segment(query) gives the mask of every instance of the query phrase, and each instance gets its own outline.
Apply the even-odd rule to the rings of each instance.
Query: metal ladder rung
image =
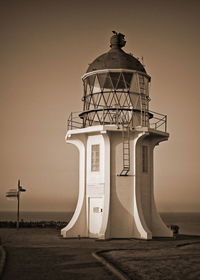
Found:
[[[123,141],[123,168],[120,174],[120,176],[127,176],[129,171],[130,171],[130,146],[129,131],[129,127],[123,127],[122,135]]]

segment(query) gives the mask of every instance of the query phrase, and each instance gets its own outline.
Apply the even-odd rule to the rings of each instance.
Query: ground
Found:
[[[128,279],[133,279],[137,280],[142,279],[151,279],[155,280],[160,279],[164,280],[191,279],[195,280],[200,279],[200,237],[188,236],[178,236],[177,239],[162,239],[157,238],[150,241],[131,239],[103,241],[99,241],[92,239],[63,239],[58,231],[54,229],[23,228],[18,230],[12,229],[0,228],[0,234],[1,240],[6,252],[6,261],[2,277],[2,280],[9,280],[13,279],[22,280],[30,280],[34,279],[43,280],[58,280],[67,279],[74,280],[78,279],[107,280],[111,280],[118,279],[118,276],[113,274],[107,267],[96,259],[92,254],[95,251],[100,258],[105,260],[113,266]]]

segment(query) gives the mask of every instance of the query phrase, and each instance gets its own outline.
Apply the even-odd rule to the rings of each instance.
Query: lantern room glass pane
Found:
[[[111,78],[111,79],[114,89],[118,88],[117,87],[118,82],[120,74],[119,72],[111,72],[109,73]]]
[[[84,80],[83,81],[84,93],[87,93],[87,83],[86,79]]]
[[[125,72],[121,74],[123,75],[125,82],[125,88],[129,89],[130,87],[133,74],[134,73],[132,73]]]
[[[94,82],[93,91],[93,93],[97,93],[101,92],[101,89],[98,78],[96,75]]]
[[[84,81],[84,85],[85,93],[87,94],[91,94],[92,92],[93,84],[94,80],[94,76],[93,78],[91,77],[87,77]]]
[[[107,72],[104,84],[104,89],[102,90],[107,91],[112,91],[114,89],[113,86],[110,75],[109,76],[109,72],[108,74]]]
[[[98,74],[99,83],[101,88],[102,91],[106,83],[107,79],[107,73],[100,73],[102,74]]]
[[[134,109],[142,110],[141,109],[141,99],[139,94],[135,93],[131,93],[130,96],[131,103]]]
[[[91,88],[88,82],[86,82],[86,94],[91,94]]]
[[[130,92],[139,93],[140,92],[138,80],[139,78],[138,79],[138,74],[137,73],[133,73],[133,74],[130,87]]]
[[[92,75],[88,77],[87,80],[91,90],[92,93],[93,90],[94,83],[95,77],[95,75]]]
[[[121,73],[118,79],[117,85],[116,86],[116,90],[125,90],[123,89],[127,87],[126,86],[124,82],[124,80],[122,74],[123,73]]]

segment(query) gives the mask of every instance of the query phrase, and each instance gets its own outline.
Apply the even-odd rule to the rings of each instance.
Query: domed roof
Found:
[[[112,36],[110,41],[111,45],[110,44],[111,49],[108,52],[101,55],[94,60],[89,66],[86,72],[90,72],[98,70],[109,69],[127,69],[139,71],[146,73],[145,69],[138,59],[136,59],[133,55],[129,54],[128,54],[121,49],[125,45],[126,41],[124,39],[124,35],[120,33],[113,31],[114,35]]]

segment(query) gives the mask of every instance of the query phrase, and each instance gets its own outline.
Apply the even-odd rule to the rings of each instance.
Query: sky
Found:
[[[21,197],[21,210],[26,211],[74,211],[78,195],[78,153],[75,147],[64,142],[67,129],[67,119],[71,111],[81,111],[83,90],[81,78],[90,63],[98,56],[109,50],[109,42],[113,30],[123,33],[127,42],[124,51],[131,53],[136,57],[143,57],[146,70],[152,79],[150,89],[150,109],[168,115],[168,124],[169,140],[160,144],[155,150],[155,198],[158,210],[164,212],[187,211],[200,211],[200,179],[199,122],[200,88],[199,79],[200,57],[199,53],[200,47],[199,27],[200,23],[200,1],[196,0],[154,0],[95,1],[39,0],[0,0],[0,63],[0,125],[1,129],[0,148],[0,210],[12,211],[16,210],[16,202],[7,200],[4,195],[8,189],[17,187],[17,180],[21,179],[22,184],[27,190]]]

